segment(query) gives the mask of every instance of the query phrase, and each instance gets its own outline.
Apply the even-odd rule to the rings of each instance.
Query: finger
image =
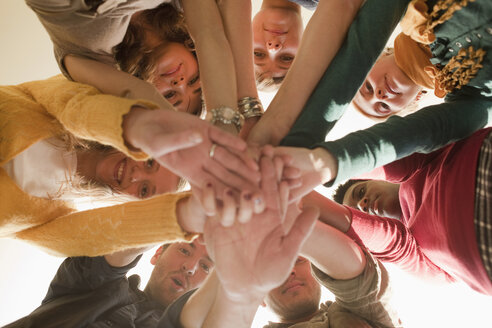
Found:
[[[290,188],[287,182],[285,181],[284,181],[280,183],[279,188],[279,200],[281,211],[280,211],[282,219],[283,223],[285,219],[285,214],[286,214],[289,203],[289,194]]]
[[[301,248],[304,243],[309,237],[312,231],[319,216],[319,209],[315,207],[307,207],[298,215],[295,221],[287,235],[283,238],[282,251],[283,254],[280,256],[291,257],[296,257]]]
[[[201,203],[205,212],[207,216],[212,216],[216,215],[217,211],[216,197],[215,196],[216,194],[212,183],[208,182],[203,189],[202,197]]]
[[[295,167],[291,166],[284,166],[283,175],[283,179],[295,179],[300,178],[302,173],[301,170]]]
[[[236,156],[250,169],[255,171],[259,171],[259,166],[257,163],[258,159],[257,159],[259,155],[256,153],[254,149],[247,147],[249,148],[245,151],[239,151],[235,149],[226,147],[224,147],[227,151]]]
[[[159,157],[175,151],[188,148],[193,147],[203,142],[203,136],[198,132],[191,130],[185,130],[185,131],[174,133],[161,133],[155,134],[149,144],[140,147],[152,157]]]
[[[222,201],[223,201],[222,213],[221,222],[222,226],[227,227],[229,227],[233,225],[235,221],[237,208],[235,198],[234,200],[234,195],[231,189],[227,189],[224,193]]]
[[[246,223],[250,220],[253,213],[253,201],[251,192],[247,191],[242,193],[240,200],[240,205],[237,217],[237,220],[241,223]]]
[[[216,143],[222,146],[234,149],[240,151],[245,151],[247,147],[246,142],[238,137],[234,136],[233,135],[214,126],[210,126],[209,132],[209,136],[212,142]]]
[[[283,180],[286,181],[291,189],[295,189],[301,187],[302,185],[302,179],[300,178],[296,178],[298,179],[295,179]]]
[[[274,150],[273,146],[269,145],[265,145],[261,150],[262,155],[266,156],[270,158],[273,158],[274,154]]]
[[[261,175],[262,173],[261,182],[261,189],[264,195],[265,199],[266,206],[271,209],[277,210],[279,209],[278,202],[278,187],[276,179],[276,173],[273,162],[271,159],[265,156],[260,159]]]
[[[251,181],[253,184],[257,184],[260,180],[261,176],[259,171],[256,169],[252,169],[248,165],[244,160],[244,156],[232,153],[225,148],[218,145],[215,149],[213,159],[222,165],[230,171],[239,175],[247,180]],[[255,164],[256,168],[257,166],[256,162]]]
[[[282,178],[283,174],[284,163],[281,157],[274,157],[273,160],[274,165],[276,173],[276,178],[277,182],[280,182]]]
[[[266,206],[265,200],[263,194],[258,192],[259,193],[255,193],[252,198],[253,202],[253,212],[256,214],[262,213],[265,210]]]
[[[207,161],[203,168],[203,170],[207,172],[217,180],[223,184],[238,191],[246,190],[258,190],[258,183],[254,183],[254,184],[240,176],[228,170],[218,162],[214,160],[210,161]]]

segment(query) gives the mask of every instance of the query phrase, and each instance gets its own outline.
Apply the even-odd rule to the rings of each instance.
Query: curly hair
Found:
[[[183,44],[193,51],[194,45],[188,32],[183,15],[179,12],[170,4],[165,3],[155,8],[146,10],[141,12],[138,20],[131,22],[129,26],[122,42],[113,48],[113,54],[120,70],[127,72],[143,80],[149,81],[156,68],[156,59],[154,55],[154,48],[145,44],[145,29],[150,29],[161,38],[162,42],[174,42]]]
[[[343,204],[343,200],[346,193],[349,188],[353,185],[360,182],[369,181],[366,179],[350,179],[343,183],[339,185],[338,185],[337,189],[333,192],[332,197],[334,201],[340,204]]]

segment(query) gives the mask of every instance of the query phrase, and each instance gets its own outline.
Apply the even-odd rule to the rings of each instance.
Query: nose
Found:
[[[180,75],[181,76],[177,76],[171,80],[171,85],[174,86],[179,86],[184,83],[184,76]]]
[[[279,51],[282,47],[283,46],[279,39],[273,39],[269,41],[268,41],[266,46],[267,46],[268,53],[269,52],[273,54]]]
[[[387,93],[386,95],[386,90],[384,88],[378,87],[376,91],[376,97],[379,99],[384,99],[388,98]]]
[[[367,213],[368,211],[368,199],[367,197],[363,197],[357,204],[358,209],[362,211]]]
[[[189,263],[185,262],[182,266],[182,271],[188,276],[192,276],[194,275],[196,271],[198,266],[198,262],[193,263]]]

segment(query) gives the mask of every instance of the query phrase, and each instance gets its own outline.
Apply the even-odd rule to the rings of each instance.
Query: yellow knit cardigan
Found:
[[[138,247],[165,242],[171,242],[190,238],[180,227],[177,222],[175,205],[179,201],[190,193],[165,194],[146,200],[130,202],[119,205],[78,212],[61,200],[52,200],[31,196],[20,189],[1,167],[0,170],[0,237],[8,237],[20,239],[36,245],[55,255],[62,256],[98,256],[129,248]],[[122,118],[136,104],[155,110],[156,105],[145,101],[121,98],[102,94],[93,87],[69,81],[60,75],[46,80],[25,83],[15,86],[0,86],[0,166],[6,163],[35,142],[58,135],[67,131],[78,137],[96,141],[113,147],[136,159],[145,159],[147,155],[140,152],[131,152],[125,145],[122,135]]]

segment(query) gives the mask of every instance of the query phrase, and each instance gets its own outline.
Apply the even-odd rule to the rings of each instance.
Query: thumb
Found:
[[[301,248],[304,243],[309,237],[314,228],[316,222],[319,216],[319,209],[315,207],[306,207],[297,217],[292,227],[288,233],[284,238],[282,247],[283,251],[282,255],[286,258],[291,258],[296,257]]]
[[[181,132],[173,133],[161,133],[155,134],[150,142],[147,147],[143,146],[141,148],[151,156],[155,158],[166,155],[172,152],[179,150],[188,148],[193,147],[199,144],[203,141],[203,136],[199,133],[195,131],[191,130],[186,130]]]

